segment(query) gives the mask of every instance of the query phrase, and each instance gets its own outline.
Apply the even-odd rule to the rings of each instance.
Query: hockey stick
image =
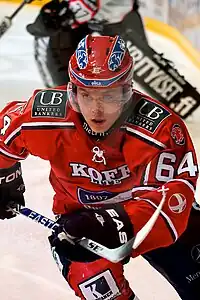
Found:
[[[131,239],[125,244],[119,247],[114,249],[110,249],[92,240],[87,238],[83,238],[78,242],[81,246],[90,251],[114,263],[116,263],[122,260],[126,257],[131,253],[132,249],[136,249],[145,239],[152,229],[161,211],[166,199],[166,191],[168,190],[163,187],[157,191],[162,193],[162,197],[161,201],[159,205],[151,217],[141,230],[136,234],[136,236]],[[19,211],[11,209],[16,213],[20,214],[27,217],[40,224],[52,230],[59,225],[52,220],[36,212],[29,208],[25,207],[20,207]]]
[[[138,248],[138,247],[144,240],[150,232],[152,229],[155,223],[158,218],[164,204],[166,199],[166,193],[168,190],[168,188],[164,188],[164,186],[162,186],[162,188],[158,190],[157,191],[162,193],[162,197],[161,201],[159,205],[151,217],[148,221],[141,229],[136,235],[135,238],[132,249],[133,248],[134,249]]]
[[[6,33],[9,28],[11,27],[13,18],[17,15],[20,10],[27,4],[32,2],[34,0],[24,0],[10,16],[5,16],[1,22],[0,23],[0,38],[2,37],[4,33]]]

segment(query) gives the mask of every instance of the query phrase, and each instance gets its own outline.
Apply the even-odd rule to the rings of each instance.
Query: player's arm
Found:
[[[144,149],[144,156],[148,157],[148,152],[153,154],[152,159],[142,166],[140,172],[140,185],[132,187],[133,197],[137,201],[130,201],[125,207],[131,220],[136,233],[143,227],[158,206],[162,198],[162,194],[158,191],[161,186],[164,186],[166,190],[166,198],[165,203],[158,219],[152,230],[144,241],[135,252],[135,255],[140,254],[159,247],[167,246],[176,241],[186,228],[190,212],[194,198],[195,189],[198,176],[198,169],[196,156],[194,148],[188,132],[182,121],[178,118],[170,117],[166,121],[156,135],[150,140],[148,135],[143,132],[143,141]]]
[[[60,134],[60,128],[68,128],[68,123],[64,122],[67,111],[67,98],[65,90],[51,89],[53,90],[47,89],[39,91],[36,90],[28,102],[13,102],[7,105],[0,113],[0,205],[4,213],[8,203],[13,202],[20,204],[23,204],[23,193],[24,191],[20,165],[19,161],[24,160],[28,155],[30,153],[43,159],[50,160],[55,154]]]
[[[19,161],[24,159],[28,156],[28,151],[24,142],[20,134],[19,135],[22,121],[22,113],[24,109],[28,102],[17,102],[17,101],[8,104],[0,113],[0,219],[11,218],[16,215],[8,208],[10,207],[15,208],[19,205],[24,205],[24,199],[23,195],[25,188],[22,176],[21,165]],[[12,139],[16,139],[13,142]]]
[[[74,24],[72,24],[72,27],[78,25],[80,25],[89,21],[93,18],[98,11],[100,9],[101,5],[105,5],[108,0],[102,1],[103,0],[98,0],[94,1],[90,0],[86,1],[82,0],[69,0],[68,3],[69,9],[73,12],[74,18]]]
[[[75,19],[74,25],[82,25],[80,24],[86,23],[93,19],[98,12],[111,9],[111,6],[115,7],[116,3],[109,4],[110,0],[65,0],[63,1],[67,1],[70,10],[73,12],[74,16],[74,21]],[[138,10],[139,5],[138,1],[133,0],[132,2],[132,6],[134,10]],[[112,21],[112,15],[111,17],[111,23]],[[122,5],[123,7],[123,2]],[[107,7],[108,4],[108,9]]]

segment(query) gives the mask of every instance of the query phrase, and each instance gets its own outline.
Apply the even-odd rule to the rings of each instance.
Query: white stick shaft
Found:
[[[137,233],[135,237],[134,237],[125,244],[124,244],[119,247],[114,249],[110,249],[90,239],[86,238],[81,239],[79,242],[80,245],[90,251],[112,262],[116,263],[122,260],[126,257],[131,254],[132,249],[136,249],[144,240],[150,232],[158,218],[166,199],[166,189],[163,188],[159,191],[162,192],[162,199],[159,205],[156,210],[148,221],[141,230]],[[31,208],[21,207],[19,211],[13,210],[15,212],[23,215],[50,229],[54,230],[54,226],[58,226],[58,224],[52,220],[30,209]]]
[[[138,248],[138,247],[144,240],[150,232],[155,224],[159,216],[165,202],[166,198],[166,196],[165,192],[163,192],[163,196],[161,201],[159,205],[156,210],[148,221],[136,235],[135,238],[132,249],[133,248],[134,249]]]

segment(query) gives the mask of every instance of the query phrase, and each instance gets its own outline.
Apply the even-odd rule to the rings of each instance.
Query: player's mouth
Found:
[[[102,125],[107,121],[104,119],[93,119],[91,120],[92,122],[93,123],[97,125]]]

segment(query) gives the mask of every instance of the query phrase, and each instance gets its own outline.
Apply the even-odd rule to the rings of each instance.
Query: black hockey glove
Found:
[[[68,6],[68,2],[66,1],[59,2],[59,1],[54,0],[45,4],[41,9],[39,14],[33,24],[28,24],[26,28],[29,33],[37,37],[42,37],[55,35],[57,33],[62,29],[60,28],[67,28],[71,29],[70,24],[74,19],[74,15],[71,10],[69,10]]]
[[[9,219],[16,216],[16,214],[14,213],[9,209],[10,207],[16,209],[18,208],[18,205],[25,205],[23,193],[25,192],[25,188],[21,173],[21,165],[18,161],[15,165],[9,168],[5,169],[0,169],[0,219]]]
[[[68,260],[82,262],[88,262],[95,261],[101,257],[78,245],[77,241],[84,237],[89,238],[111,249],[118,247],[130,240],[133,236],[133,226],[127,214],[124,209],[120,204],[109,206],[95,210],[91,209],[83,209],[67,215],[63,215],[57,222],[61,225],[56,230],[49,238],[50,243],[60,257],[66,257]]]

